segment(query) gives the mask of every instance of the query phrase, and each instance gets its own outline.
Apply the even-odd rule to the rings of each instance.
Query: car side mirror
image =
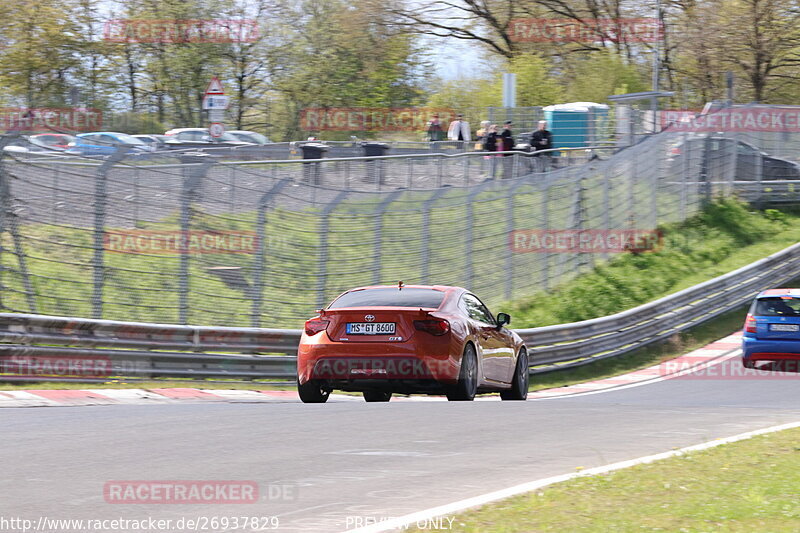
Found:
[[[499,329],[505,325],[510,324],[511,320],[511,318],[509,314],[505,313],[498,313],[497,316],[497,324]]]

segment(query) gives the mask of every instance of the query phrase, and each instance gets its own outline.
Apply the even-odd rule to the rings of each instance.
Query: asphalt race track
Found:
[[[360,401],[332,401],[324,405],[304,405],[292,400],[285,403],[255,404],[240,403],[0,409],[0,438],[4,471],[0,485],[0,515],[7,517],[65,519],[169,519],[234,516],[279,517],[279,531],[338,532],[372,521],[395,517],[529,481],[652,454],[800,419],[800,374],[766,374],[753,380],[687,376],[636,387],[580,396],[522,402],[484,401],[465,403],[411,401],[370,404]],[[138,504],[108,504],[103,497],[104,483],[117,480],[248,480],[260,485],[260,503],[216,505]],[[718,364],[739,366],[738,357]]]

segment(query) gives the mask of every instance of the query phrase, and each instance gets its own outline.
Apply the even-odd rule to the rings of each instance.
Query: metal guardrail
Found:
[[[0,380],[46,381],[41,372],[31,376],[31,367],[41,370],[41,361],[51,358],[69,360],[92,358],[104,361],[108,370],[102,377],[125,376],[148,378],[286,379],[295,376],[295,356],[301,332],[297,330],[229,327],[185,326],[4,313],[0,317],[0,347]],[[518,330],[528,347],[531,358],[531,373],[540,373],[583,365],[598,360],[623,354],[673,335],[746,303],[759,291],[782,284],[800,276],[800,244],[796,244],[766,258],[719,277],[618,314],[574,323]]]

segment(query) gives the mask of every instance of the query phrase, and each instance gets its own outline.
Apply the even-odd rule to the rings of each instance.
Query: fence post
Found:
[[[549,228],[549,198],[551,185],[546,177],[542,182],[542,203],[541,207],[542,221],[542,229],[546,232]],[[543,258],[543,277],[542,284],[545,291],[549,291],[550,287],[550,280],[549,269],[550,255],[547,251],[542,254]]]
[[[272,186],[269,191],[265,192],[260,198],[257,216],[257,226],[256,228],[258,245],[255,260],[253,279],[251,315],[251,327],[261,327],[260,321],[262,310],[264,294],[264,271],[267,257],[266,212],[270,204],[273,197],[277,194],[288,184],[292,181],[291,178],[283,178]]]
[[[693,154],[689,147],[689,143],[687,142],[688,134],[681,134],[681,146],[683,147],[681,157],[681,162],[682,168],[681,173],[680,210],[680,221],[684,221],[687,217],[688,188],[690,163]]]
[[[506,212],[506,242],[504,284],[505,282],[504,296],[506,300],[510,300],[513,294],[514,276],[513,244],[511,237],[515,228],[515,194],[519,188],[530,183],[530,179],[525,179],[513,185],[508,192]]]
[[[469,194],[466,200],[466,207],[467,211],[466,216],[465,249],[465,286],[468,290],[472,290],[472,286],[474,275],[474,269],[472,256],[474,241],[474,200],[477,195],[483,192],[487,187],[496,185],[492,181],[488,181],[483,184],[476,186],[473,191]]]
[[[755,202],[755,206],[758,210],[763,208],[763,192],[764,194],[763,185],[763,157],[759,156],[755,158],[756,162],[756,177],[755,175],[757,186],[757,198]]]
[[[214,164],[214,160],[208,154],[188,154],[180,156],[181,161],[184,165],[180,204],[180,227],[182,242],[180,249],[179,284],[179,315],[178,319],[180,324],[188,324],[189,300],[189,275],[190,259],[187,245],[190,237],[191,222],[193,213],[192,205],[206,175],[210,167]]]
[[[422,247],[421,253],[422,261],[421,283],[425,284],[429,284],[430,266],[430,220],[431,206],[448,190],[445,188],[440,188],[434,191],[434,194],[423,203],[422,212],[422,237],[421,241]]]
[[[711,184],[709,178],[709,168],[710,145],[711,141],[710,138],[706,137],[703,143],[703,147],[701,156],[702,158],[700,178],[701,185],[703,188],[704,201],[703,202],[703,207],[707,206],[711,203],[712,195]]]
[[[34,314],[38,312],[35,295],[28,270],[21,237],[19,233],[18,226],[19,226],[16,213],[9,212],[8,217],[10,220],[10,230],[18,263],[20,270],[29,311]]]
[[[5,287],[3,284],[4,273],[5,267],[3,262],[3,258],[5,250],[3,243],[3,234],[6,230],[7,220],[9,210],[10,190],[10,182],[7,175],[6,162],[7,155],[4,149],[6,145],[16,138],[16,136],[8,135],[0,136],[0,309],[4,309],[3,298]]]
[[[610,196],[610,178],[611,166],[607,164],[603,174],[603,189],[602,193],[603,209],[603,214],[602,229],[609,233],[611,229]],[[604,261],[608,261],[608,253],[606,249],[603,253],[602,257]]]
[[[663,150],[657,150],[654,162],[655,166],[652,173],[651,186],[651,204],[650,211],[652,224],[650,229],[655,230],[658,225],[659,215],[659,202],[660,192],[659,187],[660,181],[660,173],[662,165]]]
[[[375,223],[375,238],[373,258],[373,282],[376,286],[381,280],[381,271],[382,265],[381,260],[381,256],[383,237],[383,216],[388,205],[394,201],[398,196],[404,192],[403,190],[396,190],[389,194],[381,201],[376,209],[375,214],[376,218]]]
[[[103,310],[103,295],[105,276],[104,253],[105,255],[104,244],[107,192],[107,172],[118,162],[125,158],[129,145],[122,145],[99,167],[95,183],[94,206],[94,226],[93,257],[92,261],[93,275],[92,318],[102,318]]]
[[[587,220],[586,213],[586,193],[587,189],[585,185],[585,178],[579,178],[576,183],[577,184],[575,202],[576,202],[575,209],[574,229],[578,230],[579,235],[585,229]],[[593,253],[580,251],[579,247],[576,272],[581,272],[583,267],[588,266],[587,253]]]
[[[325,206],[321,213],[321,219],[319,235],[320,240],[319,253],[319,275],[317,291],[318,300],[317,301],[317,307],[322,308],[326,302],[326,292],[328,274],[327,270],[328,250],[328,237],[329,219],[332,212],[345,198],[348,194],[348,190],[343,190],[334,198],[332,202]]]

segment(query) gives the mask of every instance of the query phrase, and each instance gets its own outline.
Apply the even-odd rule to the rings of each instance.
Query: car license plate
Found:
[[[791,332],[796,332],[800,331],[800,325],[792,324],[770,324],[770,331]]]
[[[395,323],[380,323],[376,322],[374,323],[347,323],[346,328],[346,333],[350,335],[391,335],[395,333]]]

